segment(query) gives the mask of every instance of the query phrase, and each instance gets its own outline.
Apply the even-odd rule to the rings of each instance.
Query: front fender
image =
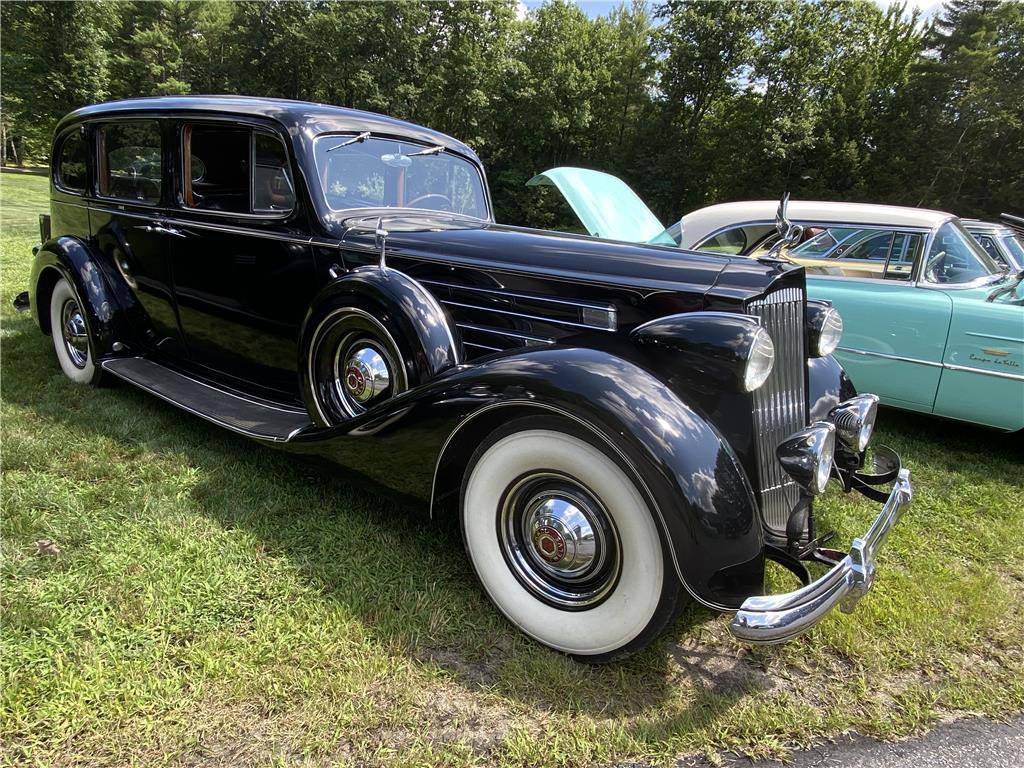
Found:
[[[755,495],[733,451],[715,428],[648,372],[611,354],[590,349],[549,347],[509,352],[472,366],[462,366],[376,407],[357,419],[325,429],[310,430],[294,438],[292,448],[324,455],[394,489],[423,497],[422,486],[428,475],[441,486],[460,478],[466,462],[458,460],[482,442],[496,422],[486,414],[498,414],[500,421],[530,412],[556,413],[591,431],[630,471],[646,495],[666,537],[677,574],[691,595],[712,608],[737,608],[746,597],[762,589],[765,562]]]
[[[808,395],[810,422],[819,421],[828,421],[829,411],[838,404],[855,396],[857,392],[851,380],[842,366],[832,354],[824,357],[808,359]]]
[[[31,312],[33,318],[42,331],[50,334],[49,305],[50,292],[61,276],[71,282],[82,301],[96,357],[100,358],[111,353],[115,341],[126,342],[131,335],[123,308],[123,302],[102,272],[102,264],[87,244],[77,237],[63,236],[48,241],[36,251],[29,286]]]

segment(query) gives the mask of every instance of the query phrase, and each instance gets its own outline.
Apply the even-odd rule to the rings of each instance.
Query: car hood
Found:
[[[639,197],[624,181],[612,175],[589,169],[573,167],[555,167],[535,176],[527,182],[527,186],[553,186],[562,194],[591,236],[618,241],[660,244],[672,246],[676,243],[667,233],[664,226]]]

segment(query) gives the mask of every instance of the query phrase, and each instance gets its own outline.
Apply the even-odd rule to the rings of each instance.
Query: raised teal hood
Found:
[[[634,191],[622,180],[612,175],[594,170],[574,167],[557,167],[536,175],[527,182],[527,186],[555,186],[592,236],[618,241],[675,245],[673,238],[665,232],[665,228]]]

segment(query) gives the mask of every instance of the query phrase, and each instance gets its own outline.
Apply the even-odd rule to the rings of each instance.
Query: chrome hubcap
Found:
[[[353,416],[362,412],[391,391],[392,375],[386,354],[373,343],[365,339],[361,339],[339,345],[335,361],[335,387],[339,397]]]
[[[618,577],[621,563],[618,538],[609,516],[593,494],[568,477],[549,473],[536,473],[520,479],[509,488],[504,497],[499,519],[499,537],[505,559],[518,580],[532,592],[545,601],[564,608],[579,609],[593,607],[609,594]]]
[[[62,332],[65,349],[72,363],[78,368],[84,368],[88,360],[88,332],[84,318],[76,301],[69,299],[64,304],[62,310]]]
[[[383,358],[373,347],[365,346],[356,349],[347,359],[344,375],[344,385],[350,397],[360,403],[367,403],[388,388],[390,384],[390,374],[387,366]]]

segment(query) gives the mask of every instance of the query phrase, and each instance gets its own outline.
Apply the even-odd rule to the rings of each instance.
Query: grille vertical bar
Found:
[[[805,296],[802,288],[795,287],[776,290],[762,299],[751,302],[748,311],[759,318],[774,342],[776,355],[772,372],[764,384],[753,393],[754,417],[763,520],[768,529],[784,536],[789,515],[799,496],[799,488],[782,468],[775,455],[776,446],[794,432],[806,426],[805,366],[806,360],[804,333]]]

